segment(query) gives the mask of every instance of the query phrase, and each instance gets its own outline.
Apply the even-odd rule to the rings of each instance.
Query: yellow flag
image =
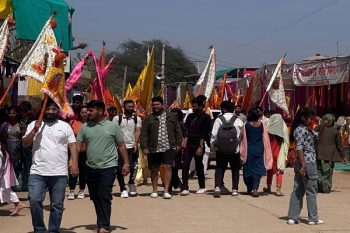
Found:
[[[189,93],[190,92],[186,91],[185,99],[183,104],[183,108],[186,109],[192,108],[191,107],[191,100],[189,94]]]
[[[139,100],[140,94],[142,87],[144,79],[146,67],[141,71],[141,72],[138,79],[136,83],[132,89],[131,93],[130,93],[128,98],[134,100],[132,101],[137,102]]]
[[[13,8],[12,5],[11,0],[1,0],[0,3],[0,19],[3,20],[10,14],[13,12]]]
[[[129,82],[127,89],[124,99],[128,99],[131,94],[133,90],[130,83]]]
[[[148,109],[148,104],[149,106],[152,96],[153,89],[154,83],[154,47],[153,45],[151,52],[149,61],[144,70],[145,70],[142,90],[141,91],[141,99],[140,97],[141,105],[145,108],[143,109]]]
[[[114,99],[115,105],[116,106],[118,110],[118,114],[122,114],[123,112],[123,108],[120,102],[118,95],[116,94]]]

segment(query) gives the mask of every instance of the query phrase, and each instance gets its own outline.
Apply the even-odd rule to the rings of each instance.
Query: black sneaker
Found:
[[[216,187],[213,194],[214,198],[220,198],[221,196],[221,191],[219,187]]]

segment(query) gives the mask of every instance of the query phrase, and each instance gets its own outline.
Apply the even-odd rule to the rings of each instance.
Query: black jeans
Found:
[[[195,143],[187,142],[187,147],[184,152],[183,157],[182,182],[183,180],[182,190],[189,190],[188,182],[189,178],[189,170],[191,161],[194,156],[195,161],[195,165],[198,178],[199,188],[204,190],[205,186],[205,179],[204,170],[203,159],[203,155],[199,156],[195,155],[196,151],[199,147],[199,143]]]
[[[79,188],[80,190],[84,190],[86,186],[86,177],[87,167],[86,163],[87,157],[86,152],[80,152],[79,155],[78,165],[79,167]],[[76,186],[78,178],[78,176],[74,177],[70,174],[69,175],[69,186],[70,190],[74,190]]]
[[[136,153],[134,148],[130,148],[128,149],[127,149],[130,166],[130,172],[128,184],[134,184],[138,168],[138,150],[136,150]],[[124,162],[121,156],[119,155],[118,161],[117,178],[120,188],[120,192],[126,190],[124,178],[124,176],[122,173],[122,168],[124,164]]]
[[[217,152],[216,155],[216,159],[215,180],[215,187],[221,187],[223,184],[224,175],[229,163],[230,165],[231,170],[232,174],[232,189],[234,190],[238,190],[240,171],[241,167],[240,156],[239,154],[229,155],[223,155]]]
[[[175,189],[182,186],[182,183],[178,175],[178,171],[181,166],[181,163],[182,153],[180,150],[177,154],[175,158],[175,165],[176,166],[172,167],[172,176],[171,183],[169,189],[170,194],[172,192],[172,188],[176,188]]]
[[[89,167],[87,169],[87,182],[90,198],[94,204],[97,217],[97,225],[99,229],[104,228],[108,230],[110,229],[111,205],[112,195],[112,191],[113,185],[115,178],[117,167],[113,167],[104,169],[93,169]]]

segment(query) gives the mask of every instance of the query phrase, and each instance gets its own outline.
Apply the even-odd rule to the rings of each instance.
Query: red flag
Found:
[[[249,87],[247,89],[243,99],[242,108],[244,111],[248,111],[250,107],[252,99],[253,90],[254,86],[254,79],[256,79],[257,78],[255,72],[252,77],[252,78],[249,83]],[[237,101],[239,101],[238,99]]]

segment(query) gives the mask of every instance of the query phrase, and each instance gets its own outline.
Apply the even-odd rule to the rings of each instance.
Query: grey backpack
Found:
[[[232,118],[228,121],[227,122],[224,116],[220,116],[219,119],[221,120],[222,124],[218,130],[217,136],[215,144],[218,153],[222,154],[223,155],[232,155],[236,154],[236,150],[238,145],[239,145],[239,141],[237,137],[237,130],[234,124],[237,118],[236,116],[232,116]]]

